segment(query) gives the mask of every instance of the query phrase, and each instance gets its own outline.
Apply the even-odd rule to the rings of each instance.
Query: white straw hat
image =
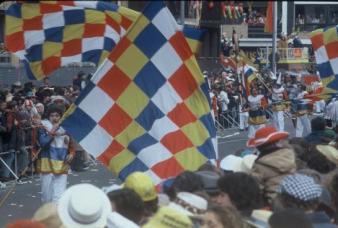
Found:
[[[111,213],[112,209],[109,199],[103,191],[96,187],[90,184],[79,184],[71,187],[67,189],[61,197],[58,204],[58,213],[61,220],[64,226],[70,228],[96,228],[105,227],[107,223],[107,216]]]

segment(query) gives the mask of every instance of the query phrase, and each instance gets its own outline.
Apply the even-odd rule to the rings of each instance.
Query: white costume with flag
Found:
[[[284,87],[281,86],[280,88],[273,88],[272,93],[272,104],[273,118],[273,122],[275,126],[275,128],[279,131],[284,131],[284,108],[283,99]]]

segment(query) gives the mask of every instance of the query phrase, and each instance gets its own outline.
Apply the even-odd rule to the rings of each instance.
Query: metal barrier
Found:
[[[224,113],[219,113],[218,116],[217,120],[215,121],[217,130],[219,130],[223,131],[227,129],[230,129],[239,128],[239,114],[238,110],[234,110],[232,111],[228,111]]]
[[[13,150],[9,150],[11,151],[0,152],[0,160],[2,164],[6,167],[15,178],[17,180],[20,178],[17,175],[17,155],[16,157],[17,151]],[[3,159],[1,156],[4,155],[9,154],[13,153],[14,153],[15,157],[14,155],[14,172],[12,169]]]
[[[14,177],[17,181],[19,178],[18,168],[17,161],[17,154],[20,152],[16,150],[9,150],[11,151],[0,152],[0,161],[9,171]],[[1,156],[3,155],[10,154],[10,153],[14,153],[14,170],[5,162]],[[32,149],[32,146],[25,146],[25,150],[26,149],[28,153],[32,153],[32,151],[28,151]],[[33,170],[31,170],[31,176],[33,176]],[[31,158],[29,156],[28,160],[30,163]]]

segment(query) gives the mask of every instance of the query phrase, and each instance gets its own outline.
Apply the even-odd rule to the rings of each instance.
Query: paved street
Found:
[[[40,194],[41,194],[39,178],[36,176],[28,182],[21,184],[16,184],[13,182],[9,183],[6,189],[0,189],[0,227],[4,227],[4,225],[18,218],[30,218],[41,204],[40,201]],[[68,186],[80,183],[91,183],[99,187],[108,186],[115,182],[113,175],[104,167],[98,163],[92,165],[88,171],[82,172],[74,172],[69,175]],[[223,132],[219,135],[218,145],[219,147],[219,157],[222,158],[227,155],[238,151],[245,148],[245,144],[247,139],[247,131],[240,132],[236,129],[231,129]],[[289,120],[286,125],[289,132],[293,134],[294,130]]]

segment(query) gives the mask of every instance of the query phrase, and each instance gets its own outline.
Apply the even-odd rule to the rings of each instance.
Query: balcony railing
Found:
[[[305,48],[279,48],[278,47],[277,52],[279,55],[279,59],[278,63],[309,63],[309,51],[307,47],[303,47]],[[268,62],[269,57],[272,52],[272,48],[261,48],[260,51],[261,62],[264,63]]]

